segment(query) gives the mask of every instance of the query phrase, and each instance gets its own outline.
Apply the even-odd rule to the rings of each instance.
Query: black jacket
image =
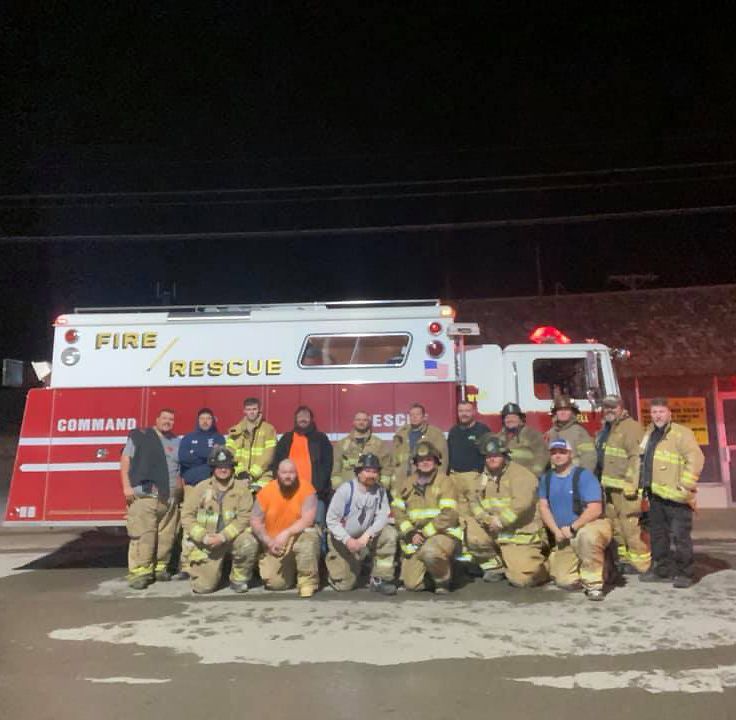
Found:
[[[306,432],[312,468],[312,483],[319,499],[328,503],[332,494],[331,475],[333,463],[333,450],[332,445],[326,434],[315,429],[311,429]],[[277,468],[280,462],[289,457],[294,431],[288,431],[281,436],[277,443],[272,467],[272,471],[275,477]]]
[[[152,427],[144,430],[136,429],[132,430],[129,437],[133,443],[135,451],[130,463],[129,476],[132,487],[140,486],[145,493],[150,493],[152,486],[156,487],[160,498],[165,499],[169,497],[169,476],[164,449],[160,438]]]

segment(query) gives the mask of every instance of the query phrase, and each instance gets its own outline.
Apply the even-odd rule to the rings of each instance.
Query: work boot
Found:
[[[189,580],[191,577],[190,573],[184,570],[180,570],[176,575],[174,575],[172,579],[176,581],[182,581]]]
[[[482,578],[484,582],[489,583],[494,583],[502,581],[506,579],[505,574],[496,570],[488,570],[483,573]]]
[[[230,588],[234,593],[242,594],[246,593],[249,589],[248,583],[245,581],[241,582],[230,582]]]
[[[167,570],[163,570],[155,573],[155,580],[158,582],[167,582],[172,580],[172,574]]]
[[[140,577],[129,581],[129,588],[137,590],[143,590],[147,588],[151,581],[149,577]]]
[[[298,592],[299,597],[304,598],[310,598],[316,593],[316,588],[312,586],[303,586],[299,587]]]
[[[602,589],[593,588],[585,590],[585,594],[588,599],[592,601],[602,601],[604,598],[604,594]]]
[[[672,578],[668,576],[661,575],[652,568],[651,568],[639,576],[639,581],[643,582],[662,583],[667,583],[672,582]]]
[[[442,595],[449,594],[450,591],[449,586],[449,582],[444,583],[435,583],[434,594],[438,595]]]
[[[673,578],[672,584],[674,588],[685,589],[690,588],[694,582],[692,578],[687,576],[678,575]]]
[[[371,577],[369,583],[369,590],[385,595],[390,596],[396,595],[397,591],[397,587],[393,582],[380,579],[381,578]]]

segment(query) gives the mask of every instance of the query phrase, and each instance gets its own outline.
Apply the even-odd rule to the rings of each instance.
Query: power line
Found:
[[[727,161],[688,163],[620,168],[611,168],[591,170],[492,176],[464,177],[435,180],[414,180],[361,183],[316,184],[293,186],[277,186],[257,188],[228,188],[158,191],[130,191],[71,193],[36,193],[0,195],[0,200],[61,199],[107,198],[120,197],[173,197],[199,195],[206,196],[212,195],[281,193],[328,190],[342,190],[412,186],[421,187],[443,185],[516,181],[585,176],[598,176],[702,168],[729,167],[736,165],[736,160]]]
[[[355,195],[333,195],[285,198],[245,198],[221,200],[212,199],[153,202],[142,203],[133,201],[122,202],[114,201],[106,203],[97,202],[81,202],[41,204],[35,203],[23,205],[11,204],[1,204],[0,208],[11,209],[25,208],[40,209],[94,208],[136,208],[214,206],[262,205],[277,204],[304,204],[326,202],[347,202],[371,200],[393,200],[450,197],[467,197],[485,195],[567,191],[616,188],[638,186],[732,180],[736,178],[736,174],[669,178],[637,179],[609,182],[489,188],[466,190],[448,190]]]
[[[726,214],[736,212],[736,204],[715,206],[671,208],[637,211],[630,211],[530,218],[519,218],[448,223],[416,224],[407,224],[379,226],[324,228],[280,229],[244,231],[183,233],[152,233],[122,234],[14,236],[0,237],[0,243],[16,242],[71,241],[98,242],[103,241],[139,241],[162,240],[182,241],[191,240],[214,240],[330,236],[368,234],[415,233],[454,230],[472,230],[548,225],[579,224],[641,218],[654,218],[712,214]]]

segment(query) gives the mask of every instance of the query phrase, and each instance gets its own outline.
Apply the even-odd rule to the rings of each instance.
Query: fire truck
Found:
[[[454,422],[458,398],[475,400],[481,417],[495,430],[500,427],[500,408],[510,400],[522,406],[531,425],[547,430],[551,400],[561,392],[576,398],[585,423],[595,425],[597,401],[603,394],[619,391],[610,350],[600,343],[551,343],[510,345],[471,345],[465,341],[480,333],[477,324],[456,322],[453,308],[436,300],[319,303],[291,305],[185,306],[141,308],[80,308],[55,320],[51,374],[46,386],[28,392],[5,517],[7,525],[96,526],[124,524],[125,508],[119,473],[120,453],[132,428],[150,426],[162,407],[176,411],[176,433],[193,431],[198,408],[212,407],[222,432],[241,419],[244,397],[259,397],[265,417],[282,433],[292,427],[295,407],[305,404],[313,409],[318,428],[334,439],[350,431],[354,414],[361,409],[372,415],[374,432],[387,442],[406,420],[409,406],[416,401],[425,406],[431,423],[447,431]]]

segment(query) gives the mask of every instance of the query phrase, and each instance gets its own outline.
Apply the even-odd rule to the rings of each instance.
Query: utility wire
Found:
[[[443,185],[517,181],[586,176],[598,177],[624,174],[700,168],[732,167],[736,165],[736,160],[726,161],[690,163],[590,170],[493,176],[465,177],[436,180],[411,180],[345,184],[321,184],[290,186],[279,186],[256,188],[226,188],[162,191],[130,191],[71,193],[36,193],[0,195],[0,200],[61,199],[109,198],[120,197],[174,197],[198,195],[258,194],[337,190],[344,190],[414,186],[421,187]]]
[[[466,190],[446,190],[355,195],[336,195],[286,198],[246,198],[224,200],[212,199],[169,201],[138,202],[130,200],[117,201],[112,199],[108,202],[32,203],[21,205],[3,203],[0,199],[0,208],[13,209],[27,208],[36,209],[99,208],[135,208],[256,205],[283,204],[305,204],[327,202],[347,202],[373,200],[394,200],[451,197],[466,197],[486,195],[567,191],[675,184],[731,180],[736,179],[736,174],[648,179],[637,179],[609,182],[491,188]]]
[[[550,225],[578,224],[621,220],[684,216],[689,215],[724,214],[736,212],[736,204],[726,205],[694,207],[668,208],[638,211],[629,211],[529,218],[516,218],[500,220],[488,220],[448,223],[406,224],[380,226],[275,229],[265,230],[212,232],[114,234],[10,236],[0,237],[0,243],[12,243],[55,241],[73,241],[96,242],[100,241],[201,240],[255,239],[270,238],[329,236],[350,235],[416,233],[453,230],[468,230]]]

